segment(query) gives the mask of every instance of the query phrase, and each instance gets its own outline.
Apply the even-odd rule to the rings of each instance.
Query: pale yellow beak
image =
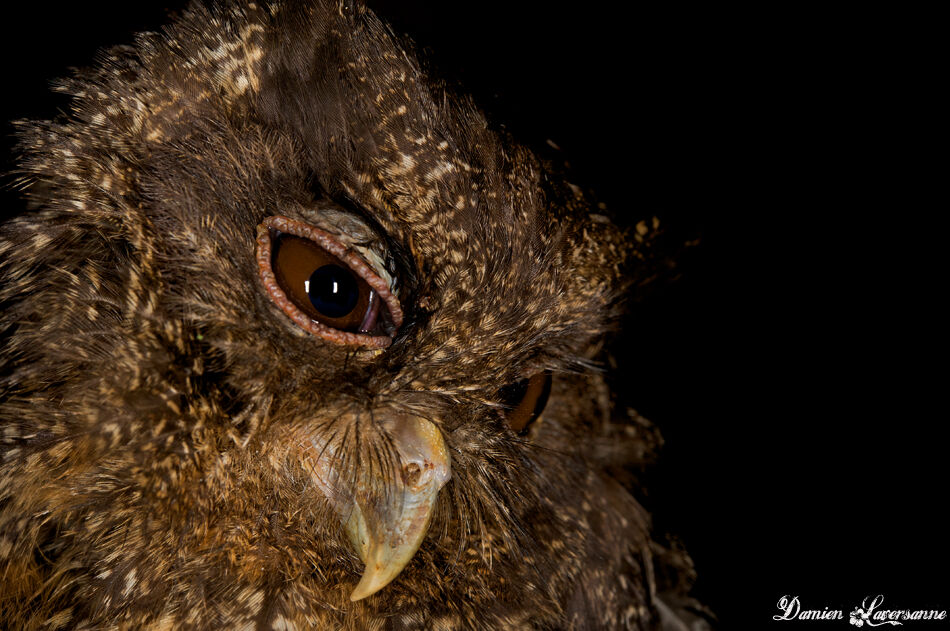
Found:
[[[344,497],[333,495],[328,483],[332,483],[334,473],[321,465],[319,460],[313,463],[319,486],[324,489],[341,518],[344,529],[355,550],[365,564],[363,575],[350,597],[353,602],[370,596],[390,583],[406,566],[420,546],[426,534],[438,493],[451,476],[449,453],[439,429],[429,421],[415,416],[399,415],[383,423],[399,455],[399,469],[392,477],[394,487],[382,495],[361,492],[372,485],[372,480],[357,481],[355,492]]]

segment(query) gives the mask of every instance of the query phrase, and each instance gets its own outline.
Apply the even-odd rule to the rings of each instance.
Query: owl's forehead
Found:
[[[361,10],[322,12],[313,8],[305,12],[307,28],[299,28],[300,18],[278,20],[274,28],[274,47],[262,59],[258,102],[264,120],[301,138],[310,162],[310,169],[324,190],[340,191],[374,215],[390,232],[412,241],[414,253],[435,266],[453,266],[458,260],[519,241],[529,240],[529,249],[548,240],[558,200],[547,199],[542,188],[540,166],[529,152],[499,138],[469,100],[430,82],[412,56],[372,14]]]
[[[198,122],[223,118],[240,126],[247,119],[261,124],[263,137],[274,133],[292,138],[304,177],[317,183],[322,191],[345,196],[368,213],[394,237],[410,244],[413,255],[436,270],[489,265],[514,247],[523,260],[549,261],[552,256],[573,257],[578,265],[591,249],[588,226],[604,223],[571,188],[551,177],[532,154],[493,130],[467,96],[449,90],[425,75],[409,46],[358,1],[293,1],[236,4],[215,14],[199,8],[187,17],[195,24],[175,24],[165,42],[151,40],[141,73],[150,80],[142,86],[119,86],[106,97],[105,119],[128,129],[129,135],[157,143],[177,140]],[[89,115],[94,121],[104,115],[98,106]],[[121,75],[109,73],[109,84]],[[600,259],[596,265],[617,263]]]

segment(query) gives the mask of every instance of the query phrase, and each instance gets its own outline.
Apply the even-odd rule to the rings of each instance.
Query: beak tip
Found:
[[[364,573],[350,596],[350,601],[355,602],[370,596],[387,586],[406,566],[415,554],[426,534],[439,491],[451,476],[450,456],[440,430],[430,422],[416,417],[406,417],[393,429],[393,439],[403,463],[416,464],[415,470],[422,473],[423,467],[418,463],[425,463],[425,475],[414,479],[414,487],[405,481],[394,489],[397,493],[384,501],[369,501],[364,505],[354,499],[344,510],[340,510],[344,528],[351,543],[365,565]]]
[[[377,573],[365,572],[363,576],[350,596],[350,601],[355,602],[373,595],[387,585],[395,575],[387,580],[380,580],[382,577]]]

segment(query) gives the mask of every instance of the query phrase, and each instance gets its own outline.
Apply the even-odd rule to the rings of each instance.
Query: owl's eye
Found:
[[[502,388],[500,395],[502,401],[505,405],[505,415],[511,429],[521,435],[526,435],[531,425],[542,413],[546,405],[551,389],[552,380],[550,372],[544,371],[533,376]]]
[[[372,333],[381,328],[379,298],[366,282],[354,274],[342,261],[307,239],[275,231],[271,236],[273,252],[271,261],[272,269],[278,283],[295,306],[315,320],[338,330],[359,333]]]
[[[402,319],[401,309],[388,284],[354,251],[344,245],[331,234],[298,221],[284,217],[268,217],[258,228],[258,266],[263,283],[271,299],[301,327],[333,343],[381,348],[388,346]]]

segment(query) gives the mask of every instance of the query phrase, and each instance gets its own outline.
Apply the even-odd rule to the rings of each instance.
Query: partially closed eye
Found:
[[[505,387],[500,391],[500,397],[505,405],[505,416],[511,429],[521,435],[526,435],[532,425],[545,409],[551,389],[552,381],[550,372],[544,371]]]

